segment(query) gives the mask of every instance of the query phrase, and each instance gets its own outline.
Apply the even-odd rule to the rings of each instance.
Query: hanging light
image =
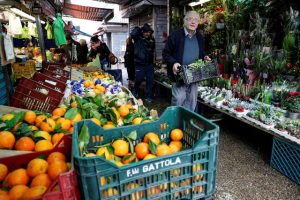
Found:
[[[197,0],[199,1],[195,1],[188,4],[189,6],[193,7],[201,4],[201,5],[205,3],[211,1],[209,0]]]

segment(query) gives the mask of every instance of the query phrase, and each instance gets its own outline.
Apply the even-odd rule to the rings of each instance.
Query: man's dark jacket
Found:
[[[182,28],[170,34],[170,35],[167,41],[164,49],[162,55],[164,60],[167,64],[167,69],[168,75],[171,81],[173,82],[175,81],[175,77],[173,71],[173,66],[175,62],[182,64],[183,60],[183,54],[185,42],[185,33],[184,28]],[[198,31],[196,35],[198,41],[199,51],[199,59],[203,59],[204,57],[204,40],[202,36]],[[192,51],[192,50],[193,49],[189,50]]]

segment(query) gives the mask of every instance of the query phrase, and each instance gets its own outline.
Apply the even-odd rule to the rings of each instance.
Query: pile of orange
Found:
[[[185,135],[181,129],[175,128],[170,133],[170,142],[171,143],[167,144],[160,139],[159,135],[153,132],[149,132],[144,136],[143,141],[135,145],[134,152],[130,152],[130,145],[128,140],[122,138],[114,140],[111,144],[100,147],[97,149],[96,154],[91,153],[87,153],[86,156],[94,156],[98,155],[101,156],[107,160],[112,161],[117,165],[121,166],[142,160],[147,160],[162,156],[169,155],[181,151],[183,145],[181,141]]]
[[[83,119],[79,113],[71,120],[64,118],[67,108],[65,107],[59,107],[54,109],[51,116],[44,114],[37,114],[33,111],[26,111],[22,119],[17,122],[14,127],[10,129],[8,128],[4,131],[0,131],[0,149],[13,149],[23,151],[42,151],[51,149],[61,140],[64,135],[68,133],[72,133],[74,123]],[[15,115],[21,116],[20,113],[12,113],[6,114],[1,117],[1,121],[5,123],[10,122],[9,120],[14,120]]]
[[[53,152],[48,156],[46,160],[40,158],[36,158],[32,160],[28,163],[26,168],[18,168],[11,171],[8,169],[6,165],[0,163],[0,182],[2,182],[3,188],[0,188],[0,199],[14,200],[17,199],[37,199],[42,197],[54,180],[56,180],[60,174],[67,172],[69,169],[68,164],[66,161],[66,157],[63,153],[59,152]]]

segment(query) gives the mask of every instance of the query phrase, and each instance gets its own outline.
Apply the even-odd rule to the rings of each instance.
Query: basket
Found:
[[[76,174],[73,166],[69,171],[64,173],[60,174],[57,180],[52,183],[43,197],[43,200],[56,200],[60,199],[69,200],[75,200],[80,199],[80,193],[78,188],[78,184]],[[22,167],[24,168],[29,162],[31,160],[39,156],[48,156],[53,152],[58,151],[63,153],[71,160],[72,141],[72,137],[69,135],[65,135],[58,145],[53,149],[48,151],[38,152],[29,153],[24,155],[18,155],[4,158],[0,158],[0,162],[7,166],[9,170],[13,170]],[[58,184],[60,189],[54,192],[54,187]],[[62,144],[63,141],[63,146]]]
[[[54,72],[56,74],[66,77],[70,77],[70,72],[65,70],[60,67],[53,65],[49,65],[47,68],[47,70]]]
[[[28,109],[30,110],[51,111],[53,111],[59,104],[63,96],[63,94],[52,89],[42,85],[32,80],[22,77],[17,88],[16,87],[15,92],[12,97],[10,103],[10,105],[15,107]]]
[[[271,159],[271,166],[286,176],[291,180],[300,185],[300,146],[289,143],[277,137],[273,137],[273,145]]]
[[[168,107],[159,120],[148,123],[128,126],[105,130],[89,120],[80,121],[74,126],[73,141],[73,149],[74,165],[77,171],[79,183],[82,192],[82,196],[87,200],[92,199],[196,199],[210,197],[215,191],[219,130],[218,126],[210,122],[201,116],[182,107]],[[122,133],[126,135],[135,130],[137,131],[138,138],[134,143],[139,143],[147,132],[155,132],[162,138],[169,138],[169,132],[175,128],[181,128],[185,133],[183,140],[183,146],[188,149],[174,154],[142,161],[119,167],[99,156],[87,157],[80,157],[78,147],[78,137],[83,123],[87,123],[90,131],[90,136],[89,147],[108,143],[117,138],[121,137]]]
[[[185,84],[190,84],[195,83],[209,79],[219,76],[219,69],[216,62],[211,62],[207,64],[206,65],[206,66],[199,69],[194,69],[187,65],[182,65],[182,70],[180,71],[178,81],[183,80]]]
[[[14,73],[16,79],[18,79],[22,77],[30,78],[32,75],[36,70],[35,62],[33,61],[28,61],[26,62],[18,63],[14,63],[12,66]]]
[[[68,77],[63,76],[59,74],[55,74],[57,73],[46,69],[44,69],[43,72],[45,75],[52,77],[59,80],[60,81],[66,83],[68,79]]]
[[[45,86],[47,86],[52,89],[59,92],[64,93],[64,92],[66,88],[66,83],[64,83],[60,81],[59,80],[43,74],[38,72],[36,72],[31,79]]]

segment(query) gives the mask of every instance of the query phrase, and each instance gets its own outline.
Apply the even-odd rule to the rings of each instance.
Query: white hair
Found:
[[[186,19],[191,15],[197,15],[199,19],[200,17],[200,16],[198,12],[194,11],[190,11],[186,12],[186,13],[184,17],[184,19]]]

